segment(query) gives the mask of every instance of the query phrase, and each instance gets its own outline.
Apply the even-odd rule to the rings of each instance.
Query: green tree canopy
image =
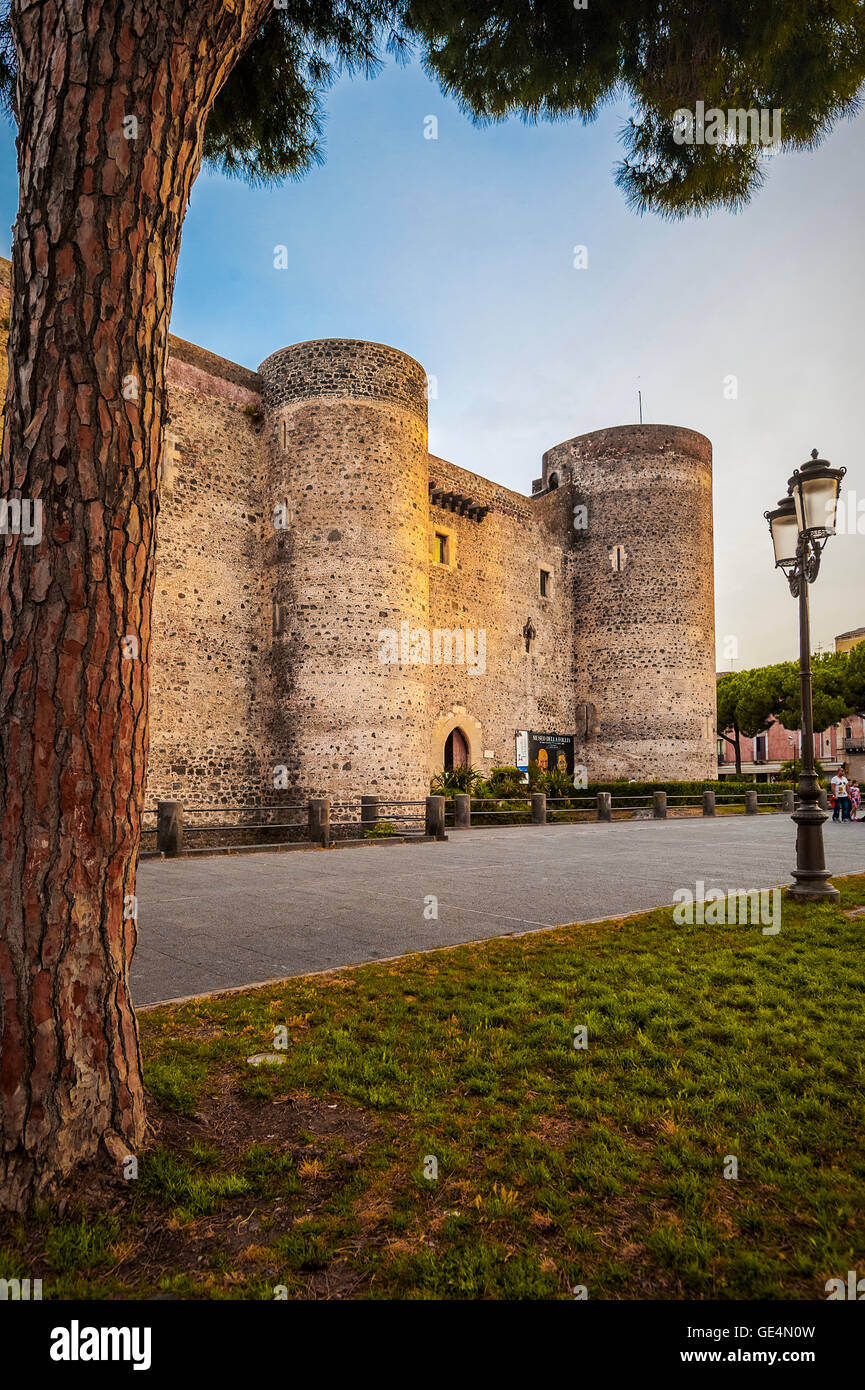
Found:
[[[789,731],[801,728],[800,674],[798,662],[793,661],[737,672],[722,673],[717,682],[717,730],[733,729],[749,737],[763,732],[774,719]],[[850,653],[823,653],[812,657],[812,694],[815,732],[825,731],[852,713],[865,708],[865,642]]]
[[[846,656],[846,661],[843,667],[843,691],[850,711],[865,716],[865,641],[857,644]]]
[[[738,208],[762,185],[766,154],[757,144],[676,143],[673,114],[703,101],[706,108],[781,111],[781,150],[814,148],[840,117],[854,113],[865,72],[865,7],[850,0],[824,0],[812,6],[797,0],[763,0],[759,7],[732,0],[592,0],[583,10],[565,0],[463,0],[416,0],[409,4],[377,0],[287,0],[275,6],[230,73],[212,108],[206,132],[206,157],[216,168],[258,183],[300,174],[321,156],[323,93],[339,71],[375,72],[383,53],[419,53],[428,71],[474,121],[592,119],[614,98],[628,100],[631,113],[622,132],[625,154],[615,178],[632,207],[676,217],[717,207]],[[0,23],[0,95],[14,114],[15,67],[6,8]]]
[[[846,689],[846,653],[824,653],[812,657],[812,696],[814,731],[821,732],[836,724],[852,711]],[[781,696],[774,712],[778,722],[788,729],[797,731],[801,726],[801,694],[799,665],[791,662],[778,669],[782,671]]]
[[[783,698],[784,686],[784,666],[772,666],[727,673],[719,678],[717,688],[718,730],[731,728],[751,738],[767,729]]]

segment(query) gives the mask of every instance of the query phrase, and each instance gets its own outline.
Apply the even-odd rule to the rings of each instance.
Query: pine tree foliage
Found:
[[[591,120],[610,102],[624,99],[631,109],[621,134],[624,151],[615,179],[632,207],[674,218],[719,207],[738,210],[764,182],[769,157],[764,147],[747,141],[719,144],[677,142],[674,112],[696,109],[780,111],[780,139],[772,152],[814,148],[840,118],[855,113],[865,73],[865,7],[860,0],[754,0],[585,0],[502,0],[410,0],[409,4],[375,0],[280,0],[235,66],[214,104],[206,134],[206,157],[212,166],[257,183],[298,175],[321,158],[324,93],[339,73],[374,74],[386,54],[419,55],[428,71],[473,120],[481,124],[516,116],[527,121]],[[0,18],[0,97],[14,114],[15,54],[9,37],[8,7]]]

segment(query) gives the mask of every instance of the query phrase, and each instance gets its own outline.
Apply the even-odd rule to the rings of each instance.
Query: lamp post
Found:
[[[789,735],[788,741],[790,745],[791,751],[792,768],[793,780],[795,781],[797,773],[797,761],[795,745],[795,741],[792,735]]]
[[[814,766],[814,745],[810,640],[809,587],[818,576],[822,551],[828,538],[834,534],[837,503],[845,468],[835,469],[814,450],[809,461],[788,480],[788,495],[779,502],[777,508],[764,514],[769,524],[775,555],[775,567],[785,570],[791,593],[799,602],[802,755],[797,805],[791,817],[797,826],[795,882],[786,889],[787,898],[802,901],[838,901],[841,895],[830,883],[825,861],[822,826],[827,817],[819,806],[819,788]]]

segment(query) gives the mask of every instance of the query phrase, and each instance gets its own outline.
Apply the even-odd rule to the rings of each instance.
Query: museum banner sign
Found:
[[[530,760],[537,762],[541,771],[561,771],[573,777],[575,764],[574,745],[574,735],[566,735],[524,730],[516,730],[516,754],[515,765],[523,771],[527,771]]]

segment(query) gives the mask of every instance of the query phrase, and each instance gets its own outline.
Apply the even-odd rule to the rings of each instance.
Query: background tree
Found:
[[[30,498],[42,505],[42,542],[33,547],[7,536],[0,563],[0,1201],[19,1210],[105,1146],[116,1154],[141,1143],[145,1122],[138,1041],[127,979],[137,926],[134,883],[147,753],[148,661],[169,320],[183,217],[202,160],[257,181],[298,174],[317,157],[323,92],[338,70],[372,71],[382,52],[416,45],[433,75],[481,122],[518,112],[529,118],[590,117],[618,91],[633,102],[619,182],[636,206],[675,215],[716,206],[738,206],[761,182],[760,154],[755,148],[675,144],[671,113],[703,97],[709,105],[783,107],[785,145],[816,144],[838,116],[852,110],[865,72],[862,7],[845,0],[772,0],[756,9],[706,0],[594,0],[584,12],[558,0],[425,0],[406,6],[380,0],[13,0],[0,27],[0,85],[18,126],[19,207],[13,240],[8,379],[0,473],[0,495]]]
[[[844,654],[846,658],[842,667],[843,692],[850,712],[865,717],[865,642],[859,642],[849,653]]]
[[[853,711],[849,698],[846,677],[846,653],[822,653],[811,657],[812,676],[813,727],[815,732],[822,732],[836,724]],[[790,730],[799,730],[801,726],[801,693],[799,663],[784,663],[780,695],[775,711],[777,721]]]
[[[737,717],[737,708],[740,683],[739,678],[741,673],[729,672],[718,677],[716,688],[716,730],[719,737],[731,745],[733,750],[736,774],[741,775],[741,755],[740,732]]]
[[[782,762],[779,767],[777,781],[782,782],[798,782],[801,771],[801,760],[795,756]],[[814,771],[821,782],[825,782],[826,776],[822,763],[815,757],[814,762]]]
[[[741,773],[740,735],[752,737],[767,730],[774,719],[787,730],[798,731],[801,727],[800,674],[798,662],[788,662],[739,672],[722,673],[717,682],[717,731],[735,750],[737,773]],[[865,643],[850,653],[823,653],[812,657],[812,691],[815,732],[823,732],[857,710],[857,700],[865,709]],[[858,652],[855,663],[850,660]]]
[[[630,99],[633,109],[622,133],[626,156],[617,169],[617,182],[634,208],[678,216],[722,206],[737,210],[763,184],[765,159],[755,145],[680,144],[674,138],[673,113],[704,101],[706,108],[782,109],[782,149],[812,148],[839,117],[855,110],[862,81],[865,23],[863,8],[846,0],[826,0],[808,7],[795,0],[763,0],[756,6],[714,0],[605,0],[592,0],[583,11],[555,0],[498,0],[467,0],[456,7],[438,0],[418,0],[409,9],[409,23],[427,44],[429,69],[474,119],[495,121],[515,113],[529,119],[594,118],[601,106],[620,93]]]
[[[717,731],[734,749],[736,773],[741,775],[741,736],[752,737],[768,729],[784,688],[781,667],[776,666],[725,673],[717,679]]]

